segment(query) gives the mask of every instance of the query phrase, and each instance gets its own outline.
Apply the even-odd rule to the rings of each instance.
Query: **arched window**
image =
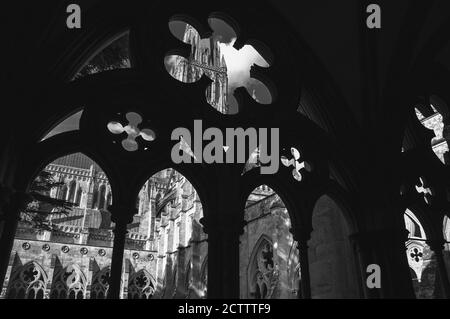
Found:
[[[68,299],[84,299],[85,292],[86,286],[86,278],[82,271],[81,271],[77,265],[71,265],[66,268],[62,278],[67,286],[68,290]]]
[[[313,209],[312,222],[313,229],[310,240],[308,242],[308,258],[310,274],[311,298],[327,298],[350,299],[359,298],[360,294],[358,282],[355,255],[349,239],[350,231],[349,225],[345,217],[344,213],[334,200],[329,195],[323,195],[317,201]]]
[[[58,198],[64,200],[66,200],[67,196],[68,189],[67,185],[64,184],[60,189],[59,195]]]
[[[75,205],[79,207],[81,204],[81,200],[82,194],[83,192],[81,187],[79,187],[77,191],[75,201]]]
[[[270,299],[273,290],[274,284],[277,284],[278,276],[274,263],[273,245],[265,235],[259,240],[252,253],[250,264],[248,277],[249,283],[249,293],[248,297],[254,299]]]
[[[103,209],[105,208],[106,192],[106,186],[103,184],[102,184],[99,189],[99,194],[98,207],[99,209]]]
[[[415,215],[409,209],[405,211],[404,218],[406,230],[408,231],[408,238],[414,239],[413,238],[421,240],[426,240],[426,237],[425,232],[421,224]]]
[[[202,204],[196,190],[186,177],[174,169],[169,168],[158,172],[150,177],[144,184],[141,190],[136,195],[136,207],[141,207],[140,214],[135,216],[133,223],[129,225],[129,236],[155,252],[151,257],[139,253],[131,258],[124,256],[125,260],[129,261],[134,269],[141,269],[144,264],[146,269],[157,269],[156,273],[151,273],[155,278],[155,293],[158,298],[200,298],[204,296],[207,288],[202,285],[200,275],[202,264],[208,249],[207,236],[204,232],[200,220],[203,216]],[[185,267],[187,260],[191,260],[192,288],[188,295],[186,290],[184,273],[180,263]],[[129,298],[133,298],[136,294],[129,294]],[[129,249],[134,249],[130,241]]]
[[[253,190],[247,198],[244,216],[246,224],[244,231],[240,238],[240,269],[241,281],[240,294],[241,298],[264,299],[289,299],[299,297],[292,292],[299,289],[292,286],[292,272],[290,268],[295,268],[299,261],[298,251],[290,249],[295,242],[290,231],[291,221],[286,206],[276,192],[266,185],[261,185]]]
[[[411,210],[407,209],[404,215],[405,227],[408,232],[408,239],[405,244],[406,246],[406,256],[410,268],[411,276],[415,293],[417,299],[426,299],[439,298],[441,293],[437,278],[438,274],[438,270],[434,254],[430,247],[426,244],[427,236],[421,223],[415,214]]]
[[[119,69],[130,68],[131,66],[129,47],[129,33],[127,30],[126,32],[119,34],[106,43],[95,52],[86,62],[82,67],[79,72],[75,75],[73,79],[78,79],[85,76],[94,74],[110,70]]]
[[[44,299],[45,286],[47,281],[47,275],[39,264],[35,262],[30,262],[19,268],[18,271],[10,278],[12,279],[9,285],[7,296],[8,299]]]
[[[62,120],[52,128],[50,132],[41,139],[41,141],[43,141],[51,137],[62,133],[79,130],[79,124],[81,116],[83,112],[83,110],[82,110],[70,115],[66,118]]]
[[[91,293],[90,298],[93,299],[104,299],[106,298],[109,286],[110,270],[109,266],[97,272],[93,278],[91,288]]]
[[[95,186],[93,192],[92,197],[92,201],[91,208],[95,209],[98,208],[97,203],[98,205],[99,192],[97,188]]]
[[[86,277],[77,265],[72,264],[58,272],[55,277],[51,294],[50,295],[52,299],[84,299],[85,292],[86,288]]]
[[[63,282],[59,280],[57,280],[53,285],[52,290],[50,294],[50,299],[67,299],[67,288]]]
[[[155,291],[154,281],[149,273],[145,270],[141,270],[136,273],[132,275],[129,281],[128,292],[128,299],[151,299]]]
[[[75,202],[76,188],[77,184],[76,184],[75,180],[72,180],[69,185],[69,192],[68,199],[66,199],[70,202]]]

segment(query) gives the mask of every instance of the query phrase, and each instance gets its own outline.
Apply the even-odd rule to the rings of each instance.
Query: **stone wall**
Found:
[[[356,265],[348,237],[348,228],[341,212],[333,200],[327,196],[323,196],[318,201],[314,209],[312,221],[313,231],[308,245],[309,249],[308,254],[310,271],[311,289],[311,296],[318,299],[329,298],[359,298],[356,277]]]

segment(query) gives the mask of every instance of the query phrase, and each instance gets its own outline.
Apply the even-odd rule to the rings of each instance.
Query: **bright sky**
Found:
[[[236,34],[232,28],[225,22],[216,18],[211,18],[208,21],[214,32],[213,36],[219,41],[219,45],[227,65],[228,72],[229,92],[232,93],[235,88],[242,86],[246,87],[250,95],[254,94],[259,102],[265,104],[271,102],[271,97],[269,92],[266,87],[262,83],[255,79],[250,78],[250,67],[254,64],[264,67],[269,67],[267,63],[251,45],[245,45],[238,51],[232,46],[236,40]],[[179,21],[170,21],[169,27],[173,35],[182,41],[186,27],[186,23]],[[175,62],[175,58],[170,57],[165,62],[170,65]],[[229,102],[235,99],[229,94]]]
[[[219,45],[222,53],[226,62],[228,70],[228,78],[230,87],[235,88],[241,86],[245,86],[248,82],[250,78],[250,73],[249,73],[251,65],[256,64],[263,67],[268,67],[269,65],[267,63],[252,46],[248,45],[243,46],[238,52],[233,46],[236,39],[235,38],[229,43],[220,43]]]

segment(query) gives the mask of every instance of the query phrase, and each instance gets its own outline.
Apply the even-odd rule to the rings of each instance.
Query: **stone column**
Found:
[[[443,255],[443,251],[445,242],[444,238],[440,240],[429,240],[426,242],[429,246],[432,251],[434,252],[438,268],[439,273],[440,283],[443,293],[445,299],[450,299],[450,284],[445,263]]]
[[[208,211],[204,211],[204,217],[200,221],[208,235],[208,269],[207,298],[213,298],[238,299],[240,296],[239,281],[240,277],[239,256],[239,238],[242,233],[245,224],[244,219],[244,208],[242,207],[241,188],[240,189],[242,168],[238,165],[227,164],[226,166],[218,166],[215,172],[216,179],[211,180],[211,186],[215,195],[214,199],[211,199],[209,203],[204,203],[203,207],[208,207]]]
[[[291,228],[290,231],[293,236],[293,238],[297,243],[297,249],[299,253],[300,271],[300,278],[298,290],[299,291],[298,298],[301,299],[311,299],[310,273],[309,270],[308,246],[307,243],[310,238],[311,230],[303,230]]]
[[[385,298],[389,299],[396,298],[415,298],[408,264],[405,251],[405,242],[407,239],[407,230],[391,228],[362,232],[350,236],[359,259],[364,295],[367,298]],[[366,272],[368,266],[374,264],[379,265],[381,273],[381,284],[380,288],[369,288],[367,284],[367,278],[372,274]]]
[[[308,250],[307,240],[301,239],[303,240],[298,241],[298,246],[300,262],[301,277],[300,284],[301,299],[311,299],[310,275],[309,269]]]
[[[136,208],[126,206],[114,205],[110,207],[112,219],[115,224],[114,235],[114,244],[112,253],[111,270],[110,282],[107,299],[119,299],[120,297],[123,262],[124,253],[127,230],[127,224],[132,223],[132,217],[136,212]]]
[[[202,222],[206,224],[206,231],[208,234],[208,284],[207,295],[209,299],[224,298],[232,298],[237,299],[240,297],[239,282],[239,274],[240,270],[239,263],[239,237],[242,233],[243,223],[238,221],[233,222],[232,220],[219,222],[209,221],[202,218]]]

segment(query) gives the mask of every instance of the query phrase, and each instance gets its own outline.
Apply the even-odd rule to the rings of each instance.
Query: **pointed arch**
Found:
[[[81,205],[81,199],[83,191],[81,186],[80,186],[77,191],[76,193],[75,202],[74,202],[76,206],[80,207]]]
[[[165,168],[161,170],[158,169],[150,170],[147,176],[142,176],[140,188],[136,190],[135,205],[140,208],[136,217],[142,222],[134,228],[134,232],[146,236],[154,241],[160,256],[163,255],[167,258],[159,258],[156,262],[158,266],[157,278],[158,282],[158,297],[165,298],[200,298],[199,286],[201,288],[200,277],[201,262],[207,254],[208,246],[207,235],[204,231],[201,221],[203,217],[203,205],[195,185],[191,183],[189,178],[182,173],[183,169]],[[186,274],[189,270],[186,263],[189,259],[191,264],[192,288],[190,293],[186,286]],[[151,269],[153,260],[149,260],[149,264],[144,267]],[[206,291],[202,291],[202,297]]]
[[[67,196],[68,188],[66,184],[65,184],[61,186],[60,189],[59,193],[58,198],[62,200],[66,200]]]
[[[74,264],[71,264],[66,267],[60,270],[55,274],[55,278],[53,284],[52,290],[50,294],[50,299],[84,299],[87,283],[87,279],[85,275],[78,265]]]
[[[107,71],[119,69],[130,68],[131,66],[129,30],[124,30],[110,38],[99,46],[91,54],[88,58],[84,60],[82,65],[78,68],[78,72],[73,76],[72,80],[76,80],[85,76]]]
[[[22,266],[12,277],[8,288],[7,297],[9,299],[43,299],[46,285],[48,278],[46,273],[40,264],[34,261],[31,261]]]
[[[82,115],[83,111],[83,109],[79,110],[79,109],[74,112],[76,113],[71,113],[67,116],[63,117],[57,124],[52,127],[40,141],[41,142],[46,140],[54,136],[62,133],[74,131],[78,131],[80,126],[80,119]]]
[[[77,264],[70,264],[65,270],[62,274],[61,278],[67,286],[68,290],[68,299],[84,299],[85,292],[86,290],[86,286],[87,282],[85,274],[83,272]]]
[[[261,235],[254,247],[252,251],[248,268],[248,298],[255,299],[268,299],[271,297],[273,290],[273,282],[276,276],[275,273],[273,250],[273,244],[271,239],[265,235]]]
[[[241,278],[240,298],[271,299],[287,299],[298,298],[291,292],[296,288],[292,286],[289,268],[292,262],[299,262],[299,251],[294,251],[290,255],[291,247],[295,242],[292,230],[295,224],[291,218],[291,213],[283,197],[272,188],[272,182],[261,184],[247,192],[248,196],[245,203],[244,219],[245,223],[244,230],[240,237],[240,272]]]
[[[109,286],[110,271],[110,267],[109,266],[97,271],[92,280],[90,299],[104,299],[106,298]]]
[[[318,198],[313,209],[311,221],[312,226],[312,230],[310,238],[308,242],[308,259],[310,276],[311,298],[360,298],[362,293],[359,283],[357,258],[349,237],[351,227],[345,214],[337,203],[329,195],[325,194]]]
[[[406,229],[409,233],[408,238],[414,238],[426,240],[426,234],[424,228],[419,220],[412,210],[408,209],[407,209],[404,214],[404,220]]]
[[[430,248],[426,241],[428,237],[427,233],[433,231],[425,214],[417,207],[406,209],[404,215],[405,228],[408,232],[408,238],[405,243],[406,251],[405,256],[407,259],[410,270],[411,278],[416,298],[421,299],[427,299],[438,298],[441,290],[439,280],[439,271],[434,253]]]

